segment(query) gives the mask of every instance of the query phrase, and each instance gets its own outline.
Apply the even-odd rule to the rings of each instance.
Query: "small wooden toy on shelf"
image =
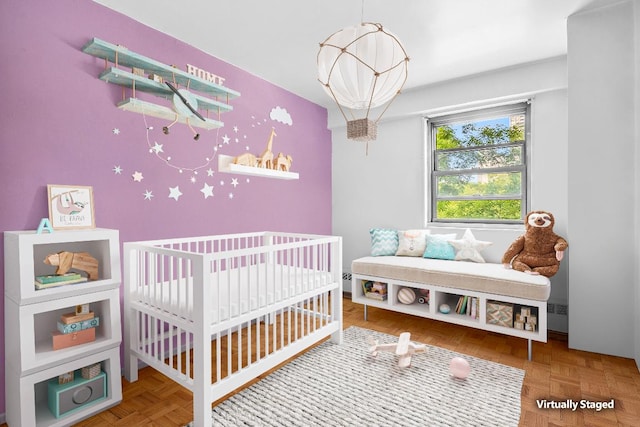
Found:
[[[267,146],[260,156],[258,158],[258,167],[267,168],[273,168],[273,160],[274,156],[272,151],[272,147],[274,136],[278,136],[277,135],[274,128],[272,128],[267,144]]]
[[[55,273],[57,275],[65,275],[71,268],[87,272],[89,280],[98,280],[98,261],[87,252],[80,252],[76,253],[63,251],[61,252],[47,255],[44,261],[46,264],[58,267]]]
[[[244,153],[234,157],[231,163],[239,165],[279,171],[284,172],[289,172],[293,160],[291,155],[286,155],[281,152],[275,157],[272,150],[274,137],[277,135],[275,128],[272,128],[265,150],[258,156],[251,153]]]
[[[274,162],[274,169],[277,170],[285,171],[289,171],[291,165],[293,160],[291,156],[290,155],[286,155],[286,157],[281,151],[276,158]]]
[[[250,153],[245,153],[235,157],[233,160],[233,164],[243,165],[245,166],[256,167],[258,162],[256,157],[254,154]]]
[[[62,315],[57,323],[57,330],[52,332],[52,342],[53,350],[57,350],[66,348],[95,341],[96,337],[96,328],[100,325],[99,318],[90,309],[90,304],[80,304],[75,307],[75,312],[66,313]]]

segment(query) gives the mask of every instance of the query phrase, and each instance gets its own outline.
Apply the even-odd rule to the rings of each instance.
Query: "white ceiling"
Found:
[[[614,2],[619,0],[363,0],[181,0],[93,0],[134,19],[314,102],[329,107],[334,103],[325,93],[316,78],[316,56],[321,42],[334,32],[361,22],[379,22],[401,40],[410,57],[409,76],[404,90],[454,78],[566,54],[567,49],[566,30],[567,17],[580,10]]]

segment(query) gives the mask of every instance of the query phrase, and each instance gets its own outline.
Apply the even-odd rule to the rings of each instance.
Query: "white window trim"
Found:
[[[427,113],[423,117],[423,170],[424,174],[423,185],[424,208],[423,215],[425,226],[429,228],[455,228],[488,229],[494,230],[503,229],[509,230],[518,229],[524,229],[522,222],[478,221],[461,222],[457,221],[433,221],[432,214],[432,171],[431,167],[432,157],[432,147],[430,138],[430,122],[444,116],[469,114],[469,117],[473,117],[473,111],[485,112],[494,108],[504,108],[514,104],[529,103],[528,121],[527,125],[528,133],[525,137],[525,162],[526,167],[525,200],[524,213],[528,212],[531,208],[531,142],[533,138],[532,118],[534,114],[534,97],[523,99],[515,99],[507,102],[482,105],[475,105],[471,108],[453,107],[447,110],[440,110],[436,113],[431,114]]]

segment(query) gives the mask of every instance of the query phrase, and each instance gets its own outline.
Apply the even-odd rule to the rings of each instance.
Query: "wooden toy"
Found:
[[[276,170],[285,171],[289,171],[291,165],[293,160],[291,156],[290,155],[286,155],[286,157],[283,153],[279,153],[275,160],[274,161],[274,169]]]
[[[233,160],[233,164],[235,164],[254,167],[257,166],[258,161],[256,156],[253,154],[249,153],[245,153],[235,157]]]
[[[274,128],[272,128],[266,148],[258,158],[258,167],[269,168],[273,168],[273,158],[274,158],[272,150],[272,146],[274,137],[278,135],[276,133]]]
[[[383,344],[379,344],[377,340],[370,338],[369,344],[372,346],[368,349],[373,357],[376,357],[379,351],[386,351],[393,352],[399,357],[398,362],[398,366],[402,368],[410,367],[412,355],[426,352],[427,350],[426,345],[420,344],[415,344],[410,341],[410,332],[402,332],[397,343]]]
[[[96,315],[92,312],[91,312],[84,314],[77,314],[73,312],[61,315],[61,323],[66,324],[70,324],[87,320],[93,319]]]
[[[44,261],[47,265],[57,266],[56,274],[66,274],[71,268],[80,270],[85,272],[88,274],[89,280],[98,280],[98,261],[86,252],[73,253],[73,252],[62,251],[62,252],[47,255]]]
[[[80,304],[75,306],[75,314],[78,315],[88,314],[91,312],[90,309],[90,304]]]
[[[58,384],[65,384],[73,381],[74,379],[74,371],[70,371],[70,372],[65,373],[58,376]]]

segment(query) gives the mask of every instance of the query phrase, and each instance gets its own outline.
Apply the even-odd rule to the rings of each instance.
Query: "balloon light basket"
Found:
[[[359,141],[369,141],[377,139],[377,123],[367,118],[362,119],[352,120],[347,122],[347,138],[352,140]]]

